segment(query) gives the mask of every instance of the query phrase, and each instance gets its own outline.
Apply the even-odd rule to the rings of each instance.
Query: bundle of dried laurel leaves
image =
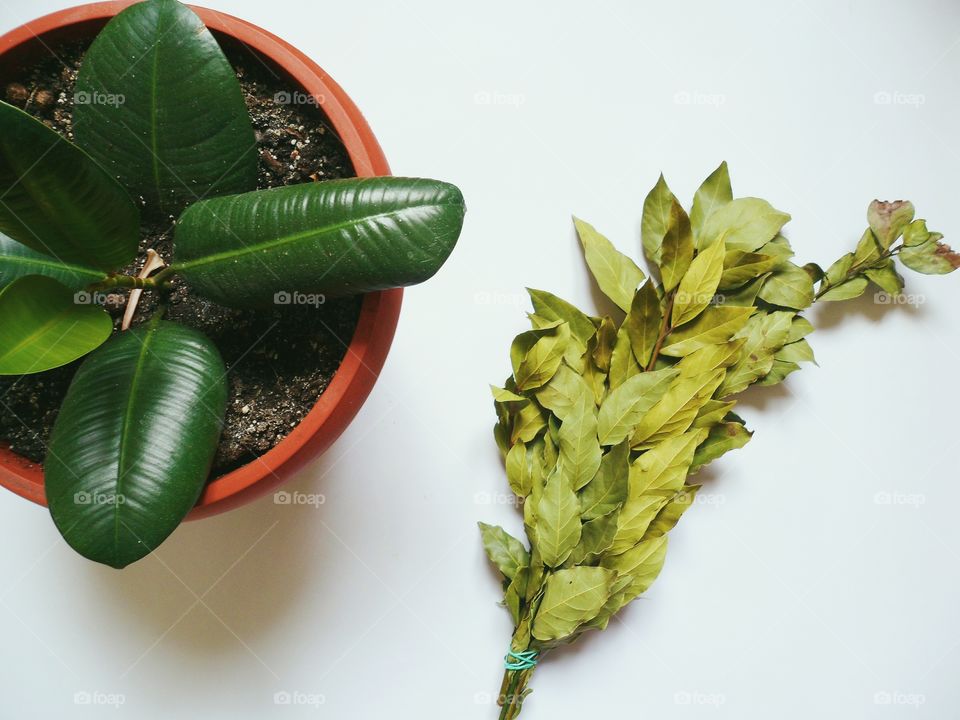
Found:
[[[700,488],[688,481],[700,468],[751,439],[743,420],[733,412],[736,395],[752,385],[775,385],[815,356],[805,338],[814,328],[800,313],[816,301],[846,300],[863,294],[871,283],[893,297],[904,288],[894,260],[925,274],[946,274],[960,266],[960,258],[918,219],[910,202],[870,203],[867,228],[855,249],[824,270],[816,264],[796,265],[790,244],[780,231],[791,217],[758,198],[733,198],[725,162],[699,187],[688,215],[661,178],[645,200],[641,227],[643,252],[659,283],[587,223],[575,221],[589,267],[601,291],[626,314],[619,323],[610,317],[593,317],[547,291],[531,290],[533,328],[514,339],[510,352],[513,373],[502,388],[493,388],[498,421],[494,433],[505,460],[510,487],[522,503],[527,545],[499,528],[481,523],[484,547],[503,577],[504,603],[515,625],[500,696],[501,720],[518,715],[534,668],[545,652],[592,629],[604,629],[613,615],[649,588],[663,565],[668,536]]]

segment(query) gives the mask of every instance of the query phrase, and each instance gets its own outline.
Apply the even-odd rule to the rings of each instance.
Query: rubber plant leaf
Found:
[[[83,363],[69,388],[53,430],[45,466],[47,500],[54,523],[67,542],[83,557],[120,569],[152,552],[178,526],[196,502],[206,482],[221,433],[227,398],[226,370],[213,342],[195,330],[170,322],[156,321],[116,336]]]
[[[76,84],[74,119],[76,140],[135,196],[142,197],[150,214],[176,214],[193,201],[210,196],[243,192],[255,189],[258,159],[253,128],[235,72],[215,39],[196,14],[176,0],[149,0],[128,7],[109,22],[93,42],[81,65]]]
[[[451,254],[461,231],[465,210],[462,194],[455,186],[435,180],[380,177],[298,185],[209,200],[192,205],[181,218],[176,229],[173,267],[197,292],[218,303],[232,307],[254,307],[290,303],[298,293],[336,297],[416,284],[433,276]]]
[[[106,273],[87,266],[64,263],[46,254],[37,252],[26,246],[0,233],[0,290],[19,278],[29,275],[43,275],[57,280],[76,292],[91,284],[106,279]]]
[[[122,187],[83,151],[28,114],[4,102],[0,102],[0,231],[18,242],[61,262],[107,271],[118,270],[133,260],[138,248],[140,223],[138,210]]]
[[[99,306],[78,302],[73,290],[49,277],[30,275],[18,279],[0,291],[0,375],[24,375],[37,373],[65,365],[91,352],[105,342],[112,332],[113,324],[109,315]]]

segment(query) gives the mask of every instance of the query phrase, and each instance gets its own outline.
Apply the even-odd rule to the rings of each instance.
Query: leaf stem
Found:
[[[675,290],[670,293],[665,311],[663,317],[659,334],[650,359],[647,365],[644,369],[647,372],[653,370],[657,361],[665,339],[672,330],[671,321],[672,311],[676,297],[676,292]]]

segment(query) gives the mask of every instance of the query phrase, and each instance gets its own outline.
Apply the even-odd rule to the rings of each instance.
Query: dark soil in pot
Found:
[[[286,305],[270,311],[240,311],[228,309],[192,295],[178,279],[168,297],[165,318],[202,330],[217,344],[227,366],[231,392],[223,437],[214,463],[213,476],[220,476],[259,457],[279,443],[311,409],[338,368],[357,324],[362,298],[349,298],[312,305]],[[237,72],[255,128],[260,154],[259,188],[355,176],[350,160],[320,108],[282,77],[267,62],[246,49],[220,39]],[[79,362],[56,370],[19,378],[0,378],[0,442],[8,443],[15,453],[41,463],[58,410]],[[35,65],[18,80],[3,87],[4,99],[23,108],[72,141],[73,86],[87,43],[51,47],[51,56]],[[172,222],[144,224],[141,231],[141,263],[148,248],[156,250],[167,262],[170,258],[173,231]],[[126,293],[95,297],[110,310],[118,328],[125,307]],[[156,293],[144,292],[134,323],[152,315],[160,300]],[[132,275],[139,267],[127,268]]]

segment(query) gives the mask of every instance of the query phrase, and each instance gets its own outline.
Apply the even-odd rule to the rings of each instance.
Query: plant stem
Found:
[[[654,368],[665,339],[672,330],[671,323],[672,310],[676,299],[676,291],[672,291],[670,295],[665,309],[659,334],[650,359],[644,370],[648,372]]]
[[[163,286],[156,278],[142,278],[124,275],[114,275],[90,286],[88,290],[95,291],[104,291],[121,288],[140,289],[157,289]]]
[[[853,279],[863,271],[865,267],[870,268],[876,267],[899,252],[903,245],[901,245],[882,252],[874,261],[868,264],[862,262],[851,266],[851,267],[840,281],[834,284],[829,283],[824,277],[814,297],[814,302],[818,300],[825,294],[831,290],[841,286]]]
[[[525,670],[505,670],[501,692],[498,702],[501,706],[501,712],[498,720],[513,720],[519,715],[526,690],[533,672],[533,667]]]

